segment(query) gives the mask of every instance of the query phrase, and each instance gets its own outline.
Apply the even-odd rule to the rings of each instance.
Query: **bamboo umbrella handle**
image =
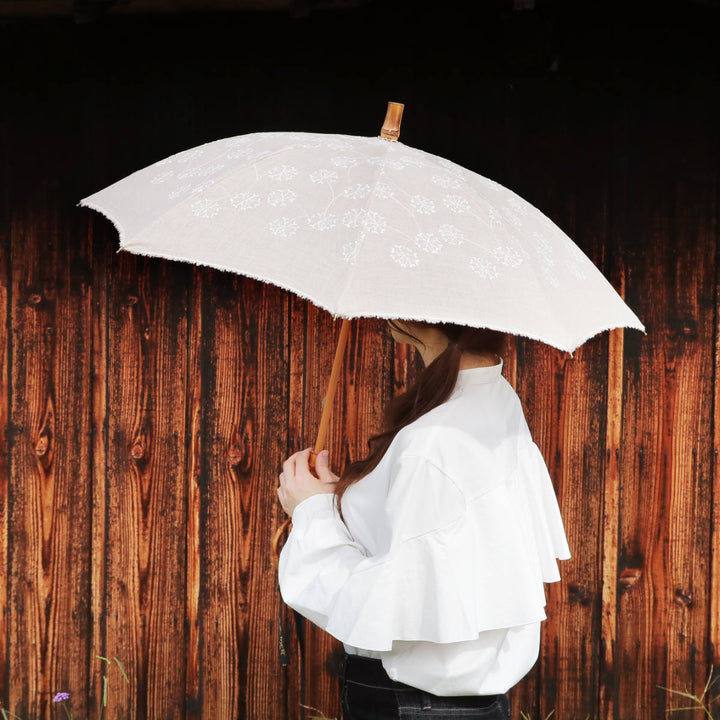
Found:
[[[327,392],[323,402],[322,414],[315,445],[309,457],[309,464],[311,471],[315,474],[315,465],[318,454],[324,449],[328,431],[330,415],[335,392],[342,367],[344,355],[350,328],[350,319],[344,318],[342,322]],[[272,538],[272,546],[274,563],[277,567],[280,552],[279,545],[291,523],[291,518],[287,518],[278,529]]]

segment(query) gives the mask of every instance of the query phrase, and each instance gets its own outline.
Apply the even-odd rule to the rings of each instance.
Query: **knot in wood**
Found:
[[[144,456],[144,446],[140,443],[135,443],[131,449],[131,457],[136,460],[141,460]]]
[[[642,575],[642,569],[638,568],[626,568],[621,573],[618,581],[622,590],[627,590],[633,586],[638,581]]]
[[[124,300],[125,307],[126,306],[131,306],[137,303],[138,299],[136,296],[131,295],[127,295]]]
[[[43,434],[40,438],[35,448],[36,455],[40,457],[44,456],[47,452],[49,445],[49,441],[47,436]]]
[[[27,301],[29,305],[34,306],[38,305],[41,301],[42,300],[42,296],[38,293],[31,293],[28,297],[28,301]]]
[[[239,465],[243,458],[244,454],[242,449],[238,445],[234,445],[229,448],[228,453],[228,460],[231,466],[235,466]]]
[[[692,592],[685,593],[682,589],[678,588],[675,591],[675,597],[674,599],[677,604],[686,607],[690,606],[693,602],[693,597]]]

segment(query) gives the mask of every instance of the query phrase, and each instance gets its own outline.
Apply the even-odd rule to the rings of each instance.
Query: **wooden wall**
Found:
[[[605,333],[587,342],[573,357],[520,338],[506,357],[506,374],[517,388],[557,489],[574,559],[562,564],[563,583],[551,586],[539,663],[513,692],[513,716],[565,720],[654,720],[689,701],[660,687],[700,694],[718,655],[720,616],[720,544],[718,254],[718,99],[711,28],[718,23],[717,5],[685,2],[666,14],[622,16],[610,10],[587,25],[565,10],[515,14],[493,10],[472,28],[458,9],[441,17],[401,8],[383,16],[373,7],[292,19],[284,15],[115,19],[83,27],[66,22],[10,23],[0,28],[5,119],[0,132],[0,318],[0,686],[1,707],[25,720],[61,717],[51,698],[57,690],[71,692],[72,718],[97,718],[107,677],[107,718],[299,719],[300,669],[292,633],[292,665],[282,669],[277,662],[277,617],[293,628],[279,601],[269,543],[282,515],[274,495],[280,463],[290,452],[312,443],[337,328],[327,314],[281,290],[220,271],[117,253],[117,234],[107,220],[74,205],[80,198],[164,156],[212,139],[260,130],[292,129],[370,135],[378,133],[387,99],[407,103],[402,141],[449,158],[515,189],[565,229],[620,290],[648,327],[646,337],[634,331]],[[418,360],[392,344],[378,321],[355,322],[329,444],[335,469],[360,453],[384,403],[418,372]],[[337,643],[308,626],[307,705],[337,718]],[[373,52],[392,36],[393,51]],[[702,717],[688,710],[668,717]]]

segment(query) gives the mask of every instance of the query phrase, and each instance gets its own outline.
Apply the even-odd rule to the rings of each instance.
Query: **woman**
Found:
[[[294,526],[280,556],[280,590],[286,603],[345,644],[346,654],[342,691],[344,720],[459,717],[492,720],[510,718],[506,692],[529,671],[537,659],[545,602],[543,582],[559,581],[556,560],[570,557],[553,488],[543,459],[533,443],[517,395],[501,375],[503,335],[493,331],[454,325],[390,321],[393,339],[416,346],[426,366],[416,384],[392,403],[386,413],[385,430],[371,439],[369,457],[351,465],[340,479],[329,470],[327,451],[317,457],[317,478],[308,470],[309,449],[292,455],[284,464],[277,495]]]

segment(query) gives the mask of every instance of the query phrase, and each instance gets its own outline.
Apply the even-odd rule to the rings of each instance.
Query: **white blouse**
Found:
[[[541,454],[533,442],[517,395],[501,374],[502,364],[462,371],[450,399],[401,430],[376,468],[346,490],[342,504],[345,523],[339,518],[332,494],[317,494],[298,504],[293,515],[293,528],[280,556],[279,577],[283,601],[345,644],[347,652],[379,658],[391,678],[437,695],[488,695],[506,692],[531,669],[537,658],[546,602],[543,583],[560,580],[556,559],[569,559],[569,550],[554,490]]]

